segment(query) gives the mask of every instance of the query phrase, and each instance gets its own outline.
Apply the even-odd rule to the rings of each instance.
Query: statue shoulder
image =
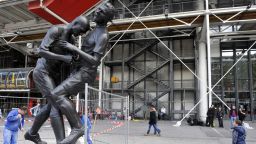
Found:
[[[61,34],[63,34],[65,30],[65,27],[61,25],[55,25],[51,27],[48,31],[49,34],[55,37],[56,36],[61,36]]]

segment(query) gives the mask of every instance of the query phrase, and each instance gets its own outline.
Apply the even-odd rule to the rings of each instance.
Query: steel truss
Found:
[[[248,7],[244,7],[242,8],[238,8],[230,10],[231,9],[222,11],[224,10],[223,9],[219,10],[208,10],[208,8],[200,13],[201,12],[194,13],[178,15],[169,17],[183,24],[181,25],[173,25],[176,27],[183,27],[192,26],[193,23],[202,15],[206,16],[206,19],[208,16],[208,23],[207,28],[209,32],[209,15],[213,15],[215,17],[219,20],[219,23],[224,23],[222,24],[229,23],[237,22],[242,21],[240,20],[231,20],[233,19],[239,15],[240,15],[245,12],[251,11],[255,11],[256,9],[254,8],[248,9]],[[133,14],[129,9],[128,7],[123,4],[120,0],[118,0],[121,5],[126,9],[135,17],[134,19],[139,22],[134,24],[138,26],[134,29],[132,29],[132,31],[147,30],[163,45],[184,65],[202,84],[207,84],[198,77],[183,61],[164,44],[152,31],[152,27],[148,27],[147,25],[147,21],[145,18],[144,21],[139,17],[140,15],[138,17]],[[228,109],[230,109],[222,99],[211,90],[225,77],[225,75],[242,59],[243,55],[238,60],[229,70],[226,74],[224,74],[222,78],[212,87],[207,86],[209,90],[205,95],[211,94],[211,93],[215,95],[215,97],[219,99]],[[177,18],[180,17],[185,17],[189,15],[192,16],[197,16],[189,23],[184,20]],[[202,97],[196,104],[177,124],[179,124],[183,121],[185,117],[189,115],[202,100]],[[216,15],[220,13],[231,14],[231,16],[224,20],[221,17]],[[124,27],[125,30],[117,31],[120,32],[124,32],[124,33],[128,32],[130,28],[134,23],[134,21],[133,22],[132,24],[128,26],[128,28]],[[102,60],[105,58],[105,57],[112,49],[121,38],[124,35],[122,35],[105,55]],[[210,47],[209,41],[210,37],[209,33],[208,31],[207,40],[207,44],[208,50]],[[241,20],[243,21],[252,21],[255,19],[245,19],[247,20]],[[169,28],[173,26],[171,26],[166,26],[163,28]],[[148,21],[152,21],[154,19],[148,19]],[[248,51],[256,42],[247,50]],[[209,60],[208,62],[208,67],[211,67],[209,65]],[[157,21],[155,16],[154,22],[155,21]],[[208,5],[208,0],[206,0],[206,1]],[[141,24],[143,27],[145,28],[141,28]],[[157,27],[158,29],[163,27]],[[210,70],[212,70],[208,68],[208,72]],[[234,14],[232,16],[232,13],[236,13]],[[114,24],[118,24],[118,22],[117,22]],[[140,22],[140,27],[138,24]],[[210,56],[208,52],[208,57]],[[209,85],[210,86],[212,85],[208,83]],[[136,29],[138,27],[140,29]],[[153,0],[150,2],[151,3]],[[256,19],[255,15],[254,16]],[[111,25],[110,28],[111,30]],[[209,75],[208,78],[209,80]]]

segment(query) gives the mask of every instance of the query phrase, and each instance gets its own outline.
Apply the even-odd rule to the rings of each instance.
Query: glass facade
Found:
[[[235,105],[237,108],[242,107],[245,111],[247,115],[247,120],[253,120],[255,116],[255,110],[256,108],[254,103],[255,101],[255,92],[254,92],[256,88],[254,87],[256,80],[256,68],[255,45],[247,54],[246,50],[251,46],[251,42],[224,42],[226,43],[221,43],[220,48],[221,52],[221,56],[212,58],[212,85],[215,85],[217,81],[219,81],[222,76],[223,78],[218,85],[214,88],[214,92],[229,106]],[[213,96],[213,103],[216,105],[222,106],[221,102]],[[227,108],[226,111],[227,113]]]
[[[20,68],[16,69],[0,69],[0,89],[20,89],[33,88],[33,82],[32,77],[29,77],[29,75],[33,68]]]

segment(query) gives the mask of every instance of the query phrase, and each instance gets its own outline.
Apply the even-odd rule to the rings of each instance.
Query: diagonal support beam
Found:
[[[236,17],[244,12],[248,11],[249,8],[247,6],[247,8],[238,12],[225,20],[224,20],[215,14],[211,12],[211,14],[224,23],[226,23],[230,21],[232,19]]]
[[[158,40],[154,40],[150,42],[148,42],[148,43],[145,47],[141,49],[133,55],[129,57],[126,59],[125,58],[125,62],[128,62],[142,54],[143,52],[149,48],[153,47],[154,46],[160,42]]]
[[[150,72],[143,76],[138,79],[129,85],[128,84],[128,89],[132,88],[133,87],[143,80],[151,75],[163,67],[171,61],[169,60],[165,62]]]
[[[148,77],[151,78],[153,81],[154,82],[158,84],[159,85],[165,86],[164,87],[165,89],[170,87],[164,83],[160,80],[159,80],[155,77],[151,75]],[[142,75],[146,75],[146,73],[144,73],[144,71],[134,66],[135,65],[128,64],[129,66],[138,72]]]
[[[171,91],[169,90],[163,92],[162,93],[150,101],[150,103],[152,103],[156,101]],[[142,108],[147,104],[144,104],[138,108],[135,110],[134,109],[134,114],[135,114],[142,110]]]
[[[138,19],[141,24],[153,35],[169,50],[184,66],[199,80],[200,80],[200,82],[204,83],[201,79],[201,78],[196,75],[181,59],[174,53],[173,52],[173,51],[168,48],[165,43],[158,38],[149,28],[130,11],[120,0],[117,0],[135,17],[137,19]],[[224,101],[220,99],[218,95],[217,95],[211,90],[219,83],[217,82],[212,88],[207,86],[209,90],[209,92],[205,94],[208,95],[206,94],[212,93],[228,108],[229,108]],[[183,121],[186,116],[190,114],[189,113],[203,100],[201,98],[200,101],[187,113],[185,117],[183,117],[181,121],[179,121],[180,124],[182,120]],[[256,42],[256,41],[252,44],[254,45]],[[223,77],[219,80],[221,81],[223,78]],[[237,64],[235,62],[235,64],[233,66]],[[240,60],[241,59],[237,60],[240,61]],[[231,68],[232,70],[232,67]],[[178,126],[178,123],[177,124]]]

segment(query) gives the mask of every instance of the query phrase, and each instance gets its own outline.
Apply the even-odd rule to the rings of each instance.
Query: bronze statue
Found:
[[[50,117],[51,121],[52,128],[53,128],[57,143],[61,142],[65,137],[65,133],[63,120],[62,115],[58,109],[54,105],[51,101],[51,96],[50,92],[56,87],[56,85],[60,84],[60,67],[63,62],[67,63],[71,63],[72,59],[72,53],[63,48],[59,44],[60,40],[69,42],[74,44],[75,40],[74,37],[87,32],[90,27],[89,22],[84,16],[80,16],[67,25],[57,25],[50,28],[47,33],[43,39],[38,51],[41,58],[38,59],[36,66],[33,73],[33,76],[36,86],[40,91],[43,96],[47,99],[48,103],[42,107],[39,114],[35,118],[34,122],[31,128],[26,132],[24,136],[26,140],[32,141],[38,144],[46,144],[46,142],[42,141],[38,133],[39,130],[45,121]]]
[[[79,54],[78,64],[79,63],[75,71],[70,74],[70,76],[59,85],[51,91],[50,98],[52,103],[61,110],[61,113],[65,115],[68,120],[70,125],[72,129],[70,135],[60,142],[60,144],[72,144],[76,142],[78,138],[84,134],[84,128],[81,123],[78,113],[77,113],[73,104],[68,98],[69,96],[74,95],[84,90],[85,82],[90,84],[95,80],[97,72],[97,66],[101,63],[101,59],[104,55],[104,53],[108,44],[109,37],[107,29],[107,23],[113,19],[114,15],[114,9],[113,5],[109,3],[106,3],[100,7],[95,11],[93,20],[96,24],[96,26],[83,40],[82,47],[80,51],[77,47],[66,41],[60,41],[59,45],[73,53]]]

